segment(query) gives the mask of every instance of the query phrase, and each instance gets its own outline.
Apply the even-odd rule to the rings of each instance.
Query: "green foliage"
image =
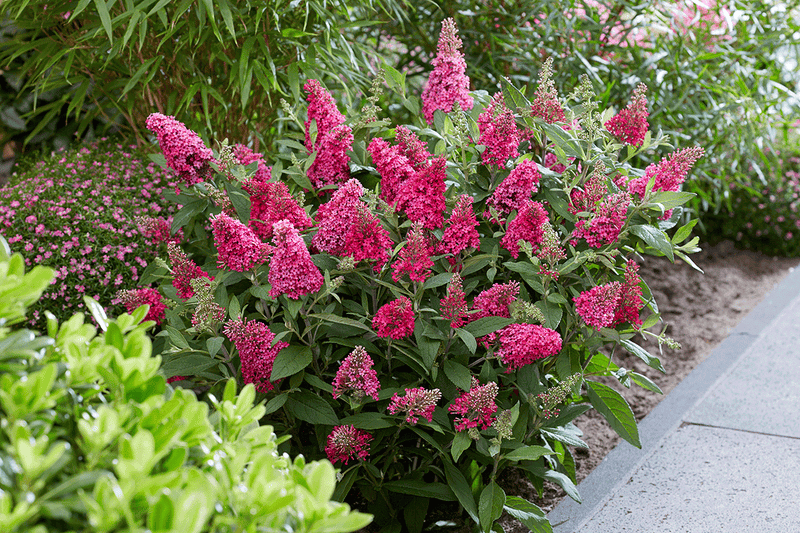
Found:
[[[368,0],[354,2],[313,0],[304,2],[207,0],[111,2],[7,0],[0,5],[0,15],[10,18],[18,30],[13,39],[0,43],[0,63],[7,64],[24,59],[17,72],[26,79],[26,88],[37,94],[57,94],[57,99],[36,110],[37,122],[44,125],[64,111],[78,124],[77,132],[80,136],[96,117],[121,126],[142,140],[144,119],[153,111],[174,115],[207,138],[237,138],[244,142],[269,143],[277,133],[275,122],[280,98],[299,94],[298,77],[321,77],[346,89],[362,86],[375,61],[373,54],[353,38],[379,11],[397,15],[401,1],[379,2]]]
[[[139,217],[167,218],[174,209],[163,198],[164,189],[173,186],[171,175],[146,159],[145,153],[134,146],[125,146],[113,140],[104,139],[50,154],[27,171],[13,175],[10,183],[0,190],[0,229],[14,249],[26,252],[25,265],[43,265],[56,269],[56,281],[32,307],[33,320],[44,327],[44,310],[50,310],[60,322],[71,316],[81,306],[84,293],[95,297],[114,314],[122,309],[111,303],[117,290],[134,288],[140,272],[157,256],[159,244],[139,232]]]
[[[256,403],[253,386],[245,387],[237,397],[234,382],[225,387],[219,400],[213,399],[213,412],[186,389],[171,390],[159,373],[160,357],[153,357],[147,332],[153,322],[141,323],[148,309],[144,307],[109,322],[99,317],[106,330],[99,332],[78,314],[61,325],[51,316],[48,325],[49,337],[36,337],[25,329],[11,335],[0,329],[0,412],[2,419],[0,438],[0,530],[10,533],[57,531],[91,532],[140,531],[179,531],[183,533],[242,531],[326,531],[346,533],[368,525],[370,517],[329,500],[335,488],[335,471],[328,461],[307,463],[301,456],[292,461],[276,452],[280,441],[269,426],[257,426],[265,407]],[[15,316],[41,292],[41,278],[46,284],[53,272],[40,266],[25,275],[19,253],[9,257],[6,242],[0,236],[0,272],[12,273],[0,279],[0,316]]]
[[[420,137],[430,164],[438,156],[446,159],[445,219],[460,194],[471,197],[480,244],[455,255],[439,250],[449,222],[422,233],[433,248],[431,272],[421,281],[392,276],[403,250],[410,247],[411,220],[404,209],[384,202],[387,178],[379,173],[367,147],[378,138],[392,141],[394,117],[369,120],[355,108],[345,113],[355,139],[347,152],[349,173],[368,189],[358,201],[364,217],[376,217],[392,241],[386,265],[313,250],[312,260],[325,279],[321,289],[296,297],[271,294],[273,275],[298,268],[295,264],[276,266],[276,250],[269,263],[235,272],[220,250],[234,242],[242,246],[235,257],[256,255],[261,244],[253,234],[222,237],[209,231],[208,223],[224,213],[253,228],[252,212],[238,208],[233,199],[264,179],[284,182],[318,224],[302,232],[304,249],[321,232],[320,219],[340,184],[314,189],[307,171],[314,162],[331,156],[321,149],[306,153],[303,133],[285,135],[268,177],[254,178],[255,164],[246,169],[225,144],[216,149],[213,177],[184,189],[175,200],[184,206],[176,217],[184,231],[183,249],[214,276],[213,301],[221,313],[209,319],[198,298],[176,299],[163,332],[165,374],[187,378],[180,384],[216,392],[229,376],[255,385],[268,401],[266,422],[292,435],[290,449],[307,457],[327,457],[344,462],[335,498],[358,503],[384,526],[402,521],[411,532],[422,530],[429,505],[459,505],[480,530],[489,531],[504,509],[536,531],[550,531],[544,513],[530,502],[502,492],[496,478],[506,467],[520,468],[540,490],[545,479],[557,483],[577,499],[574,461],[567,445],[584,445],[573,420],[592,406],[628,441],[639,447],[638,429],[631,409],[618,391],[588,378],[614,375],[624,387],[635,383],[657,391],[658,386],[611,361],[616,349],[626,350],[662,372],[660,360],[633,341],[660,320],[645,281],[631,280],[637,319],[592,328],[573,300],[598,286],[626,280],[627,261],[642,253],[690,261],[698,239],[688,239],[694,222],[673,231],[691,194],[657,189],[652,179],[644,192],[626,195],[629,182],[645,174],[631,162],[668,141],[660,135],[649,135],[639,149],[622,146],[599,126],[603,115],[586,83],[565,101],[566,122],[553,125],[531,115],[532,90],[504,84],[505,100],[525,136],[507,168],[484,164],[478,122],[490,100],[487,92],[475,91],[472,111],[436,112],[432,126],[418,116],[423,105],[400,73],[387,69],[387,84],[415,115],[408,127]],[[487,202],[515,166],[534,161],[542,179],[527,196],[540,203],[554,240],[547,253],[541,236],[522,242],[519,257],[512,257],[504,240],[518,211],[503,217]],[[519,288],[508,307],[458,328],[443,316],[443,302],[458,271],[468,301],[501,284]],[[503,338],[520,325],[546,327],[564,341],[557,353],[515,366],[500,352],[511,349]],[[368,393],[333,396],[335,376],[359,345],[370,355],[380,386],[377,401]],[[627,199],[618,234],[594,247],[576,233],[617,192]],[[496,407],[485,427],[464,427],[453,415],[467,392],[476,387],[497,384]],[[410,300],[414,317],[413,333],[395,339],[379,333],[377,311],[402,296]],[[439,391],[442,398],[430,416],[414,421],[388,408],[416,387]],[[162,293],[171,294],[178,274],[161,265],[147,271],[146,280],[162,280]],[[589,188],[602,192],[584,211],[572,204]],[[257,336],[234,329],[241,318],[262,328]],[[333,439],[345,427],[353,433],[343,453]],[[308,133],[320,135],[326,116],[318,114]],[[305,109],[286,108],[290,117],[302,125]],[[271,201],[266,193],[251,196],[251,207]],[[649,314],[641,328],[637,322],[641,307]],[[478,406],[464,415],[476,424]],[[270,242],[279,248],[286,244],[278,238]],[[575,119],[581,128],[564,128]]]

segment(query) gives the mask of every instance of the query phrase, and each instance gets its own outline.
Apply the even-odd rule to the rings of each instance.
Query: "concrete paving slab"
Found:
[[[795,326],[800,323],[800,298],[796,298],[764,331],[762,335],[754,342],[728,374],[724,376],[684,419],[688,422],[800,438],[800,379],[800,327]]]
[[[580,529],[581,533],[635,532],[644,533],[742,532],[779,533],[797,531],[800,524],[800,510],[797,506],[796,482],[800,477],[800,439],[781,437],[693,425],[684,425],[663,441],[661,448],[644,462],[627,483]]]

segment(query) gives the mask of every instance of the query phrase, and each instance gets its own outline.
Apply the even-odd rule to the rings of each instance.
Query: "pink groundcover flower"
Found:
[[[368,433],[362,430],[357,429],[352,425],[335,426],[327,439],[327,444],[325,448],[326,455],[331,463],[335,463],[341,461],[345,466],[352,459],[366,460],[369,456],[369,444],[374,438]]]
[[[333,395],[335,399],[342,395],[348,395],[360,402],[367,395],[377,401],[380,384],[376,372],[373,368],[373,361],[362,346],[357,346],[341,363],[333,382]]]
[[[388,410],[390,414],[394,415],[401,412],[406,414],[406,421],[412,425],[416,424],[421,416],[431,422],[436,405],[441,398],[441,393],[439,389],[435,389],[429,390],[422,387],[405,389],[405,395],[401,398],[396,392],[392,398]]]
[[[382,306],[377,312],[373,319],[372,326],[376,331],[379,337],[397,339],[408,337],[413,333],[415,322],[414,312],[412,303],[407,297],[402,297]]]
[[[481,427],[486,430],[493,422],[497,407],[495,400],[499,389],[497,383],[491,382],[481,386],[477,379],[473,377],[470,390],[465,392],[448,407],[449,412],[461,416],[455,420],[455,430],[460,431]]]

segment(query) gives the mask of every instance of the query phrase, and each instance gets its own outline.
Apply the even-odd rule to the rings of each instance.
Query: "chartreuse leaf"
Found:
[[[544,511],[534,504],[522,498],[514,496],[507,496],[505,502],[504,508],[510,515],[524,524],[533,533],[553,533],[552,526],[551,526]]]
[[[97,301],[84,294],[83,300],[101,330],[106,331],[108,324],[108,319],[104,309]]]
[[[637,425],[633,413],[625,399],[615,390],[601,383],[587,380],[586,382],[589,399],[593,407],[604,417],[615,432],[635,447],[641,448]]]
[[[489,532],[496,520],[499,519],[502,513],[506,498],[504,491],[492,480],[482,491],[479,500],[478,510],[480,525],[481,529],[485,532]]]

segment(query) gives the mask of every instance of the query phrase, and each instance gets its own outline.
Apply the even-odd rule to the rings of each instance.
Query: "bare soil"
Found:
[[[734,328],[800,261],[796,258],[773,258],[756,252],[737,250],[730,241],[718,244],[704,247],[703,251],[690,257],[705,273],[698,272],[679,259],[674,265],[664,258],[645,257],[639,272],[652,291],[667,329],[667,334],[681,344],[681,350],[672,350],[663,345],[661,355],[657,342],[640,342],[652,353],[659,356],[667,372],[663,374],[648,367],[636,357],[627,354],[615,357],[616,364],[644,374],[656,383],[666,395],[698,365]],[[572,449],[576,462],[576,481],[581,482],[621,440],[598,413],[592,410],[575,421],[584,434],[583,439],[589,446],[588,450],[578,448]],[[502,480],[506,493],[526,497],[548,512],[566,495],[556,484],[546,484],[544,498],[540,498],[524,476],[512,470]],[[605,382],[614,387],[626,398],[638,420],[644,418],[664,397],[634,385],[628,390],[613,380]],[[506,532],[518,533],[529,531],[526,527],[505,515],[502,520]]]

